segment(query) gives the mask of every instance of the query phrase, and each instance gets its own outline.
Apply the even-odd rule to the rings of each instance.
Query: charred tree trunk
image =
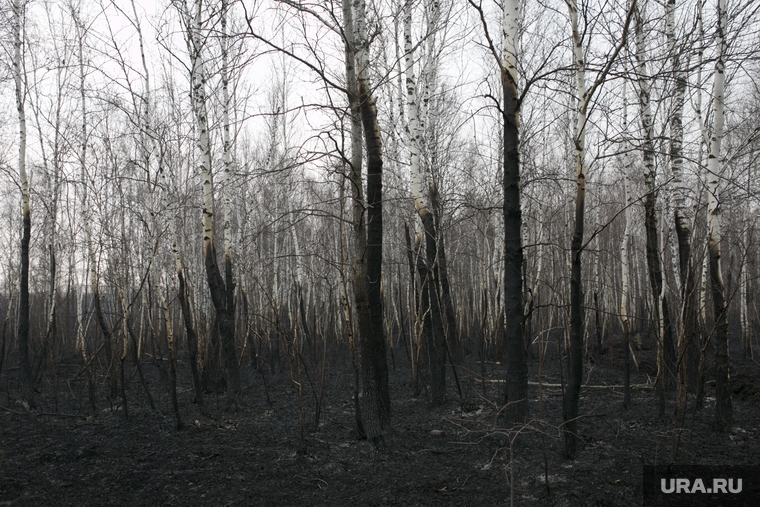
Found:
[[[451,292],[448,270],[446,251],[440,217],[442,212],[440,202],[439,194],[436,185],[431,185],[430,191],[432,208],[434,216],[436,229],[438,236],[438,278],[440,295],[442,299],[443,311],[445,319],[445,336],[447,345],[452,355],[452,361],[455,361],[460,355],[460,342],[454,307]]]
[[[20,354],[20,364],[22,395],[30,406],[34,406],[34,391],[30,357],[29,356],[30,314],[29,289],[29,249],[31,230],[31,220],[27,197],[22,214],[21,261],[19,308],[18,339],[18,343]]]
[[[681,51],[676,46],[675,21],[675,12],[676,0],[669,0],[666,7],[666,27],[673,77],[675,84],[671,116],[669,120],[670,132],[669,156],[674,188],[674,215],[675,229],[678,242],[678,261],[681,286],[681,331],[678,343],[678,369],[688,368],[692,372],[689,376],[692,380],[696,380],[697,360],[697,330],[698,326],[697,291],[694,263],[691,250],[692,234],[691,228],[692,214],[686,203],[687,184],[683,176],[683,127],[682,118],[687,82],[686,74],[681,65]]]
[[[576,70],[578,107],[576,133],[574,137],[575,151],[576,177],[575,225],[571,242],[570,317],[569,351],[568,362],[568,381],[564,398],[563,411],[565,446],[565,456],[573,460],[577,454],[577,427],[578,407],[583,365],[583,319],[581,306],[582,300],[581,255],[583,243],[585,203],[585,131],[587,100],[587,94],[585,80],[585,63],[582,44],[578,27],[578,14],[576,2],[568,3],[571,20]]]
[[[439,406],[446,402],[446,378],[445,374],[446,360],[446,338],[444,332],[444,325],[437,276],[437,245],[432,214],[428,212],[423,220],[423,226],[425,241],[425,280],[422,285],[427,292],[429,307],[431,338],[429,351],[429,364],[431,387],[431,402],[433,406]]]
[[[178,296],[180,303],[186,334],[190,358],[191,368],[193,380],[194,396],[193,402],[197,404],[203,409],[204,405],[203,392],[200,372],[198,366],[198,340],[192,318],[192,313],[188,299],[188,293],[183,271],[178,269],[177,274],[179,285]]]
[[[348,297],[346,269],[347,261],[345,250],[345,242],[343,224],[345,195],[345,182],[342,176],[340,183],[340,206],[339,239],[341,261],[340,268],[340,286],[341,304],[343,311],[344,322],[349,344],[349,350],[353,374],[353,397],[355,413],[355,421],[358,433],[361,438],[366,439],[367,435],[364,426],[359,395],[360,381],[360,374],[359,365],[356,359],[353,319]]]
[[[503,184],[504,198],[503,211],[505,232],[504,237],[504,289],[505,335],[507,358],[507,377],[506,400],[508,404],[507,415],[509,421],[513,423],[524,422],[528,416],[528,379],[527,356],[523,330],[524,319],[523,282],[522,215],[520,193],[520,173],[519,116],[520,98],[518,93],[516,64],[517,60],[519,14],[520,10],[518,0],[505,1],[503,14],[504,34],[504,53],[501,68],[501,78],[503,98],[504,152],[504,167]]]
[[[642,129],[644,134],[643,147],[644,178],[646,190],[646,195],[644,200],[646,240],[646,255],[650,284],[653,296],[655,324],[657,331],[659,346],[663,348],[667,369],[672,369],[675,362],[675,353],[668,307],[668,302],[663,290],[663,278],[660,254],[660,246],[658,226],[656,171],[654,158],[653,123],[650,101],[650,86],[646,60],[645,36],[643,24],[646,16],[643,6],[637,6],[635,20],[637,73],[639,86],[639,101]]]
[[[432,336],[427,348],[431,387],[431,401],[434,406],[442,405],[446,398],[445,368],[446,364],[446,341],[439,285],[437,232],[427,187],[423,183],[424,179],[420,165],[421,151],[421,139],[423,128],[419,118],[416,84],[413,63],[414,57],[412,39],[412,1],[407,1],[405,6],[404,29],[407,96],[407,115],[408,119],[407,134],[410,153],[410,178],[415,207],[423,226],[425,242],[425,276],[420,279],[426,292],[429,305]]]
[[[194,6],[195,12],[191,14],[185,5],[181,11],[187,34],[187,43],[191,61],[191,75],[193,108],[198,134],[198,147],[201,179],[203,191],[203,253],[207,282],[216,314],[223,351],[224,362],[228,377],[228,391],[234,402],[241,389],[235,339],[234,309],[229,303],[232,287],[228,287],[218,266],[213,227],[213,185],[211,148],[206,100],[206,76],[204,68],[203,51],[204,42],[201,36],[201,19],[202,15],[201,2],[197,1]]]
[[[385,346],[382,322],[382,302],[379,298],[380,268],[382,245],[377,243],[378,233],[382,234],[382,217],[378,215],[381,193],[382,158],[379,133],[371,130],[376,124],[376,112],[367,80],[368,57],[367,52],[365,6],[363,2],[357,0],[352,7],[351,0],[343,0],[344,38],[346,53],[347,88],[351,117],[351,158],[350,177],[353,201],[354,259],[353,284],[360,344],[364,405],[362,415],[364,430],[375,446],[380,447],[384,445],[383,431],[390,421],[390,406],[387,382],[387,367],[385,361]],[[372,175],[368,177],[368,196],[372,189],[372,202],[365,205],[362,175],[362,127],[370,129],[366,132],[368,159]]]
[[[419,374],[423,383],[425,392],[428,393],[428,388],[433,389],[435,361],[435,338],[430,297],[431,297],[430,285],[431,279],[426,259],[422,252],[422,238],[426,233],[419,227],[414,239],[414,259],[417,276],[419,280],[419,289],[416,302],[417,316],[417,324],[416,328],[418,332],[419,351],[421,362]]]
[[[18,169],[21,191],[22,224],[19,293],[19,318],[17,336],[20,358],[21,391],[23,397],[30,407],[34,407],[34,391],[31,364],[29,356],[30,312],[29,291],[29,249],[31,234],[31,217],[29,201],[30,197],[29,184],[26,171],[26,139],[25,92],[22,62],[22,27],[25,14],[25,2],[17,0],[12,3],[13,19],[13,34],[14,38],[13,69],[15,86],[16,104],[19,126]]]
[[[233,254],[231,222],[232,218],[232,152],[233,148],[231,135],[230,114],[229,73],[229,38],[227,32],[227,22],[228,0],[221,0],[221,42],[222,60],[221,75],[222,89],[223,155],[225,183],[224,196],[224,268],[225,310],[228,328],[226,334],[222,334],[225,357],[225,365],[231,380],[230,384],[234,393],[239,393],[241,389],[235,339],[235,286],[233,274]]]
[[[565,446],[564,453],[568,459],[574,459],[577,454],[578,403],[583,371],[583,351],[582,272],[581,255],[583,248],[586,176],[585,157],[585,129],[589,104],[596,90],[604,81],[612,65],[627,39],[628,30],[636,3],[634,0],[627,13],[620,40],[609,57],[604,67],[599,73],[592,86],[587,89],[585,71],[586,67],[581,34],[578,21],[578,9],[576,0],[567,0],[571,24],[577,87],[577,108],[576,131],[574,138],[576,174],[576,183],[575,222],[571,245],[570,314],[570,324],[568,366],[568,379],[563,402],[563,411]]]
[[[383,163],[382,146],[376,108],[369,79],[369,42],[367,34],[365,6],[364,0],[355,0],[353,5],[355,21],[355,54],[357,93],[367,155],[367,207],[365,279],[370,328],[361,337],[362,361],[364,398],[367,418],[377,420],[381,431],[389,428],[391,417],[384,325],[383,321],[382,280],[382,175]],[[382,445],[383,438],[381,434],[375,436],[367,423],[368,436],[378,445]]]
[[[405,221],[404,226],[407,251],[407,259],[409,267],[410,277],[409,298],[413,303],[413,307],[415,311],[415,323],[410,334],[410,352],[411,374],[413,389],[413,393],[416,398],[420,394],[419,379],[419,356],[418,323],[420,315],[418,310],[419,290],[415,275],[415,251],[412,245],[408,222]]]
[[[708,188],[708,236],[709,270],[715,322],[715,330],[714,334],[716,350],[715,364],[716,386],[716,428],[722,432],[730,432],[732,428],[732,407],[729,372],[727,304],[722,276],[721,259],[721,226],[718,190],[721,174],[720,165],[721,145],[723,136],[724,120],[725,57],[726,49],[725,29],[727,21],[727,0],[719,0],[716,40],[718,51],[715,67],[713,90],[713,99],[714,119],[707,166]]]

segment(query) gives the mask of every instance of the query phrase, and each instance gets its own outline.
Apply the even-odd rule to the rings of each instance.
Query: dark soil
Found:
[[[673,437],[671,404],[663,421],[657,415],[656,393],[645,373],[634,374],[633,408],[622,411],[622,389],[598,387],[621,384],[623,375],[603,357],[594,364],[587,364],[582,392],[579,457],[573,461],[563,460],[560,427],[562,398],[555,358],[543,365],[541,404],[538,385],[530,384],[532,421],[518,432],[505,429],[494,402],[502,385],[496,381],[504,376],[500,365],[488,365],[488,382],[480,382],[480,365],[471,359],[459,372],[465,401],[460,401],[449,369],[449,402],[443,407],[429,408],[424,398],[413,398],[407,362],[390,371],[394,429],[386,436],[387,448],[378,453],[368,441],[359,441],[354,422],[351,376],[338,360],[329,367],[319,429],[313,431],[314,399],[307,381],[304,393],[304,420],[312,423],[306,432],[307,454],[296,454],[299,432],[298,400],[286,371],[266,374],[270,405],[259,373],[247,367],[241,403],[232,411],[223,395],[207,397],[208,415],[204,417],[191,402],[190,381],[182,367],[180,402],[186,428],[177,432],[166,388],[155,379],[151,388],[160,410],[151,411],[136,375],[129,383],[129,418],[126,422],[120,400],[106,401],[103,385],[98,387],[101,400],[96,414],[88,413],[87,382],[62,367],[58,373],[58,411],[56,415],[50,381],[44,381],[38,411],[27,411],[14,397],[14,380],[3,382],[6,393],[0,399],[0,503],[30,506],[207,506],[508,506],[514,480],[514,505],[561,506],[639,506],[642,501],[642,464],[669,463]],[[760,368],[753,362],[733,358],[734,432],[720,435],[711,429],[714,412],[714,383],[708,383],[705,407],[687,418],[687,430],[682,433],[676,462],[688,464],[758,464],[760,414]],[[160,378],[156,371],[145,364],[150,378]],[[538,364],[531,364],[533,382],[537,379]],[[642,354],[639,367],[646,371],[646,354]]]

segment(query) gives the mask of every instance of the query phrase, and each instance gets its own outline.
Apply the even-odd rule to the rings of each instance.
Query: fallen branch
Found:
[[[623,389],[624,385],[582,385],[582,388],[587,389]],[[563,388],[562,384],[555,383],[537,382],[529,381],[528,384],[536,386],[541,385],[542,387],[557,388]],[[630,387],[634,389],[653,389],[655,385],[649,384],[632,384]],[[493,383],[505,383],[505,380],[497,379],[488,379],[484,382]]]

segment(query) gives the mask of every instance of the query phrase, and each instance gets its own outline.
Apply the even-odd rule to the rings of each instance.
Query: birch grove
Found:
[[[549,446],[571,460],[585,453],[598,371],[621,379],[604,388],[617,391],[627,414],[656,405],[661,431],[670,437],[672,460],[682,452],[689,420],[708,406],[722,432],[741,425],[730,372],[745,372],[757,343],[760,260],[757,254],[757,91],[754,81],[758,7],[745,0],[702,2],[552,0],[548,3],[425,0],[326,2],[172,0],[155,5],[119,0],[98,6],[72,1],[40,4],[12,1],[1,41],[8,56],[0,183],[12,198],[3,202],[5,252],[0,259],[0,312],[6,317],[0,337],[0,378],[18,409],[95,414],[111,409],[130,421],[145,404],[185,427],[220,410],[237,411],[257,392],[275,406],[282,376],[298,403],[296,449],[304,455],[327,419],[347,416],[346,432],[371,441],[373,454],[402,440],[395,425],[418,402],[428,414],[467,413],[471,403],[493,412],[495,429],[512,439],[531,429],[556,427],[563,437]],[[324,398],[345,391],[346,411],[333,409]]]

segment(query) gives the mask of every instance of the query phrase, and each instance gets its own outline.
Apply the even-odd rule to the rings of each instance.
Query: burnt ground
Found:
[[[182,368],[180,402],[186,428],[177,432],[167,394],[155,371],[146,366],[159,411],[150,411],[136,375],[129,384],[129,418],[126,422],[119,399],[109,404],[100,385],[101,400],[96,414],[88,413],[86,381],[75,377],[76,365],[59,369],[58,414],[54,413],[50,381],[43,382],[40,410],[28,412],[15,398],[14,381],[3,380],[0,401],[0,503],[29,506],[355,506],[510,506],[510,473],[514,478],[514,505],[559,506],[615,506],[642,505],[642,464],[667,463],[673,439],[670,407],[664,421],[657,416],[656,391],[645,386],[633,390],[633,408],[623,412],[621,388],[585,387],[581,393],[580,452],[576,461],[564,461],[559,428],[562,398],[555,358],[543,365],[542,403],[538,403],[539,387],[530,384],[532,422],[517,437],[500,423],[494,403],[500,383],[479,381],[480,366],[472,359],[459,372],[465,402],[458,398],[450,368],[447,372],[450,402],[434,409],[412,395],[408,363],[399,358],[397,368],[390,371],[393,423],[385,451],[376,452],[370,443],[358,439],[354,425],[350,375],[342,360],[329,365],[319,430],[306,429],[307,454],[296,454],[299,430],[298,401],[286,370],[266,373],[270,405],[259,373],[247,368],[240,406],[230,411],[224,396],[207,396],[208,415],[203,416],[191,402],[190,379]],[[760,377],[757,363],[733,357],[734,433],[724,435],[713,432],[714,384],[708,381],[706,407],[688,418],[688,429],[683,434],[677,462],[689,464],[756,464],[760,449]],[[604,358],[586,366],[586,386],[619,385],[623,379],[619,369]],[[314,399],[307,383],[304,400],[304,418],[313,421]],[[643,372],[633,375],[634,384],[648,384],[646,351],[638,359]],[[501,366],[489,364],[486,376],[492,380],[502,378]],[[532,382],[537,380],[537,363],[531,365]]]

